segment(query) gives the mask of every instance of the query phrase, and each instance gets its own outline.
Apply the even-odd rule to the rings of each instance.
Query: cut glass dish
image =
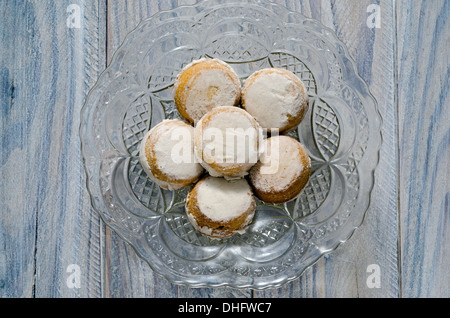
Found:
[[[344,45],[333,32],[316,21],[271,2],[206,0],[190,6],[183,6],[159,13],[142,23],[129,34],[89,94],[82,111],[80,132],[87,185],[93,206],[107,225],[134,248],[138,255],[147,262],[154,271],[174,283],[195,287],[230,287],[260,289],[280,286],[299,277],[312,264],[347,240],[362,223],[369,205],[381,143],[381,119],[375,100],[360,77]],[[195,231],[186,216],[184,206],[188,188],[178,191],[163,191],[145,175],[138,158],[139,146],[146,132],[164,119],[180,118],[171,95],[175,79],[184,66],[201,57],[217,58],[229,63],[243,80],[261,68],[276,67],[288,69],[301,78],[306,85],[310,99],[310,110],[299,128],[288,134],[304,144],[312,160],[312,173],[309,183],[296,200],[285,204],[271,205],[259,201],[254,222],[245,234],[222,240],[211,239]]]

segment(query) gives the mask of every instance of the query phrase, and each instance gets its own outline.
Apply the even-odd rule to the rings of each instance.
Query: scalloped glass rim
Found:
[[[367,85],[357,73],[355,64],[344,45],[331,30],[297,12],[293,12],[277,4],[266,1],[227,1],[205,0],[189,6],[182,6],[171,10],[163,11],[144,21],[128,35],[121,46],[114,55],[111,63],[88,94],[81,116],[80,133],[83,161],[87,178],[86,183],[92,205],[106,225],[133,247],[137,254],[148,263],[153,270],[173,283],[193,287],[212,287],[227,286],[237,288],[265,289],[279,287],[301,276],[306,269],[314,264],[324,255],[332,251],[351,237],[356,229],[362,224],[371,200],[371,194],[374,184],[375,170],[378,165],[382,140],[381,131],[382,120],[375,99],[370,93]],[[361,106],[367,117],[351,114],[355,124],[359,120],[367,129],[367,148],[362,151],[361,157],[354,161],[354,143],[347,142],[353,146],[337,155],[335,148],[328,159],[320,149],[317,153],[324,158],[316,171],[322,167],[344,180],[343,189],[351,189],[344,176],[346,170],[352,179],[355,175],[358,179],[358,191],[341,225],[339,218],[327,225],[334,228],[330,231],[321,227],[313,228],[308,222],[318,222],[313,213],[304,217],[293,210],[302,202],[296,201],[295,206],[285,205],[284,209],[293,215],[289,231],[294,236],[303,231],[306,238],[302,246],[290,248],[276,260],[277,265],[268,261],[259,267],[253,268],[245,262],[240,268],[240,259],[234,257],[231,262],[227,256],[232,250],[216,254],[214,264],[199,265],[186,263],[187,270],[173,258],[162,253],[155,257],[161,246],[154,246],[153,250],[148,248],[149,242],[146,237],[167,235],[165,217],[155,215],[144,218],[137,218],[135,211],[120,220],[115,219],[108,214],[110,201],[104,199],[105,194],[100,191],[102,184],[109,178],[121,173],[117,168],[127,158],[109,138],[110,144],[104,143],[104,147],[99,147],[97,141],[102,139],[101,134],[93,128],[97,120],[104,121],[94,110],[102,94],[112,82],[121,76],[125,79],[130,69],[121,69],[130,62],[125,59],[136,37],[166,24],[170,21],[193,21],[197,23],[210,13],[219,8],[235,8],[250,12],[256,8],[269,15],[276,12],[279,23],[285,22],[285,29],[273,31],[302,30],[317,47],[326,47],[320,52],[334,57],[340,68],[340,72],[333,71],[330,76],[338,76],[339,90],[346,91],[346,97],[339,96],[339,102],[360,100],[360,105],[352,106],[358,111]],[[311,125],[315,124],[313,118],[315,114],[320,120],[334,121],[342,126],[342,120],[337,112],[333,115],[333,109],[327,103],[327,99],[336,101],[336,91],[324,89],[319,96],[312,91],[314,98],[312,105],[321,110],[311,116]],[[301,60],[291,53],[288,45],[296,46],[301,44],[302,39],[293,37],[273,45],[277,50],[269,50],[269,54],[285,54],[280,60],[285,60],[289,68],[293,62],[305,66],[303,70],[309,71],[306,60]],[[322,131],[319,124],[319,132],[314,139],[315,148],[319,138],[325,145],[329,130]],[[135,83],[129,89],[139,91],[139,83]],[[110,191],[106,195],[113,197],[118,193]],[[218,264],[223,267],[223,272],[217,269]],[[333,145],[339,148],[340,139]],[[302,138],[302,127],[297,135]],[[332,120],[324,117],[331,113]],[[314,78],[315,89],[319,89]],[[328,69],[335,66],[327,64]],[[252,20],[247,25],[250,29]],[[337,205],[342,208],[342,201]],[[238,248],[245,250],[243,245]],[[324,180],[318,179],[318,184]],[[319,204],[324,204],[326,198]]]

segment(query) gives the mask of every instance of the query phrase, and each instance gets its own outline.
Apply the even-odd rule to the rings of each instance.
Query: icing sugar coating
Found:
[[[237,217],[249,209],[252,203],[252,192],[250,187],[245,180],[231,181],[227,181],[221,178],[208,178],[206,181],[201,183],[198,188],[198,204],[200,209],[205,215],[205,216],[214,221],[228,221]]]
[[[263,201],[273,203],[283,203],[295,199],[303,189],[309,180],[311,167],[311,161],[303,145],[296,140],[288,136],[275,136],[266,140],[264,150],[259,163],[253,167],[250,173],[250,180],[256,195]]]
[[[242,178],[247,175],[249,170],[258,162],[260,149],[263,140],[262,131],[259,125],[252,116],[240,108],[236,107],[222,106],[214,109],[205,115],[198,123],[195,129],[195,139],[194,144],[195,154],[202,165],[213,177],[224,177],[228,179]]]
[[[189,194],[186,203],[186,209],[188,217],[193,226],[200,232],[208,236],[218,238],[228,237],[239,233],[243,233],[252,221],[256,210],[256,205],[251,187],[245,179],[229,181],[223,178],[217,178],[209,176],[196,183],[197,184]]]
[[[145,136],[141,144],[140,153],[140,161],[143,168],[151,180],[155,182],[161,187],[165,189],[174,190],[180,189],[197,181],[204,171],[201,165],[195,159],[193,151],[194,128],[191,126],[179,120],[165,120],[149,131]]]
[[[192,123],[199,121],[204,115],[215,107],[228,105],[235,106],[239,104],[241,96],[241,83],[239,77],[231,67],[224,62],[217,59],[208,59],[204,58],[192,62],[183,69],[178,76],[175,82],[174,91],[174,97],[175,103],[179,112],[184,118]]]
[[[304,84],[295,74],[287,70],[278,68],[268,68],[259,71],[250,76],[244,83],[244,87],[242,91],[242,106],[248,112],[259,122],[261,126],[270,132],[276,130],[283,132],[294,128],[300,124],[308,110],[309,106],[308,97]]]

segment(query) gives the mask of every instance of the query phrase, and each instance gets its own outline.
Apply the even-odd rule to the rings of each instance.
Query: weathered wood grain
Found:
[[[192,288],[173,285],[152,271],[125,242],[104,226],[90,205],[81,158],[78,130],[81,108],[88,92],[128,33],[143,20],[161,10],[170,9],[180,4],[193,4],[196,0],[152,1],[148,0],[98,1],[72,0],[53,1],[20,0],[0,1],[0,297],[267,297],[450,297],[449,198],[450,116],[449,85],[449,1],[341,0],[275,0],[280,4],[318,20],[335,31],[338,37],[347,45],[361,75],[365,79],[378,102],[383,119],[383,143],[371,207],[363,224],[348,242],[307,270],[301,278],[280,288],[256,292],[248,290]],[[381,28],[368,28],[368,5],[381,5]],[[381,289],[367,286],[368,265],[377,264],[381,271]],[[66,271],[71,263],[79,266],[80,288],[72,288],[66,283],[71,274]],[[80,9],[80,28],[67,27],[71,4]]]
[[[78,136],[80,111],[87,93],[106,63],[100,47],[105,45],[100,16],[103,7],[93,1],[2,1],[0,5],[2,46],[0,69],[2,78],[1,107],[2,111],[0,128],[2,144],[0,168],[1,175],[0,264],[0,297],[98,297],[102,294],[100,221],[90,208],[90,201],[86,191]],[[80,11],[80,28],[69,28],[67,21],[70,15],[67,8],[74,3]],[[79,265],[80,288],[72,288],[66,283],[71,273],[66,271],[71,264]]]
[[[450,297],[450,277],[449,273],[450,259],[450,208],[449,204],[450,190],[449,177],[450,140],[449,57],[450,41],[449,24],[450,2],[445,0],[434,1],[397,1],[398,67],[398,79],[400,174],[401,260],[402,270],[401,283],[403,297]]]
[[[27,111],[27,103],[34,98],[26,94],[25,88],[35,76],[37,67],[39,62],[31,58],[36,55],[38,43],[29,34],[37,28],[34,19],[34,8],[15,2],[0,2],[1,21],[10,21],[0,23],[1,44],[0,61],[0,77],[1,81],[0,100],[1,111],[0,132],[1,143],[0,164],[0,216],[0,297],[29,297],[33,295],[34,258],[36,227],[36,209],[26,201],[28,186],[34,176],[27,174],[27,169],[31,163],[23,159],[29,155],[27,147],[30,142],[28,133],[31,122],[34,116],[33,110]],[[23,54],[28,58],[21,59],[15,57]],[[28,89],[36,88],[35,84]],[[19,9],[22,14],[18,15]],[[22,41],[17,40],[22,37]]]

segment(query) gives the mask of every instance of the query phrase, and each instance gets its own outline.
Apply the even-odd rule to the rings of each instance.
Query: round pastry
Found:
[[[162,188],[169,190],[177,190],[195,182],[200,178],[204,171],[203,167],[196,161],[193,151],[193,146],[194,128],[182,121],[178,120],[165,120],[149,131],[145,136],[141,144],[140,153],[140,161],[142,166],[148,177]]]
[[[239,107],[223,106],[214,109],[207,113],[198,123],[195,129],[194,138],[194,149],[197,159],[210,175],[216,177],[224,177],[228,179],[242,178],[248,175],[248,171],[258,162],[260,146],[263,140],[262,131],[259,125],[252,116]]]
[[[188,195],[186,202],[186,209],[187,215],[194,228],[201,233],[213,238],[225,238],[237,234],[242,234],[251,223],[255,214],[256,204],[251,188],[246,179],[242,179],[229,181],[223,178],[217,178],[209,176],[201,180],[196,185]]]
[[[296,140],[288,136],[277,136],[266,139],[264,150],[261,156],[260,162],[251,169],[250,174],[250,181],[256,196],[264,202],[273,203],[282,203],[290,201],[296,198],[301,192],[309,180],[311,168],[311,161],[303,145]]]
[[[267,129],[269,133],[279,129],[279,132],[288,131],[296,127],[300,124],[308,110],[309,104],[307,92],[304,84],[295,74],[287,70],[278,68],[266,68],[255,73],[246,80],[242,91],[242,106],[248,112],[258,121],[262,128]]]
[[[195,123],[214,107],[227,105],[232,106],[236,106],[240,103],[241,91],[241,83],[239,78],[233,69],[226,63],[217,59],[208,59],[205,58],[195,61],[186,66],[177,77],[174,88],[174,98],[176,106],[179,112],[184,118],[192,123]]]

